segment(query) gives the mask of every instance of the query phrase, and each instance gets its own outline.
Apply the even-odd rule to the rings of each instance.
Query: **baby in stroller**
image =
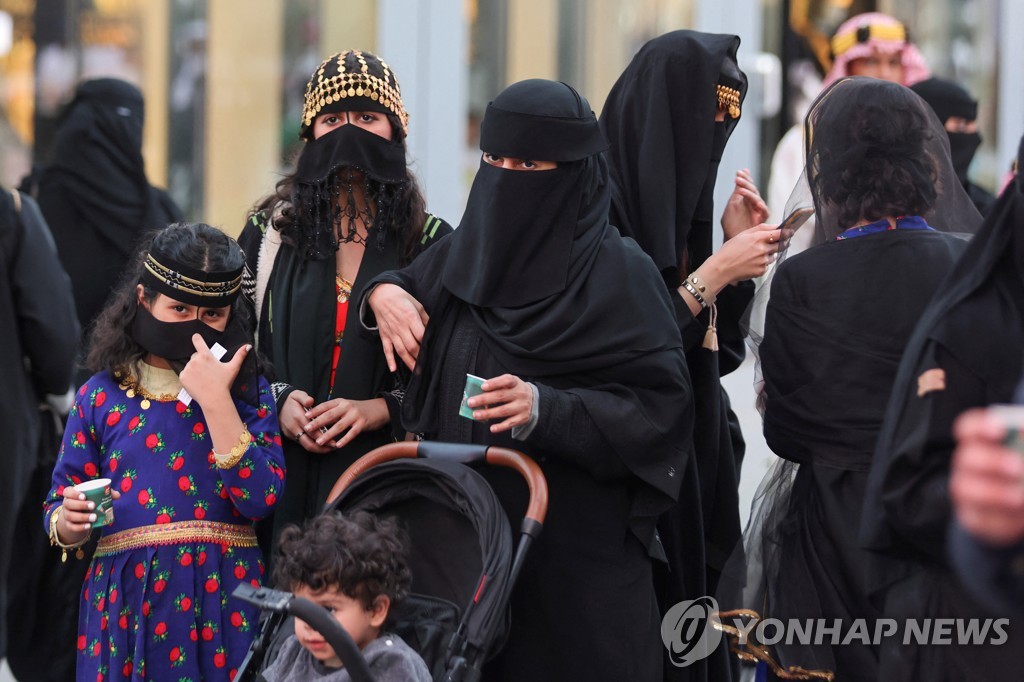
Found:
[[[279,545],[280,554],[274,566],[274,580],[278,587],[326,608],[353,639],[377,682],[430,682],[432,676],[422,658],[398,636],[383,631],[390,609],[408,593],[411,576],[398,526],[393,520],[381,519],[361,510],[345,515],[330,511],[306,522],[302,528],[291,526],[283,531]],[[319,632],[296,617],[294,633],[288,636],[260,678],[268,682],[320,680],[326,682],[345,682],[350,679],[339,655]]]

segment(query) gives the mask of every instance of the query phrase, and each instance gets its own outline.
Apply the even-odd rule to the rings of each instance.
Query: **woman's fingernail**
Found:
[[[91,502],[88,502],[87,504],[87,508],[90,510],[94,509],[95,507],[95,503]]]
[[[95,514],[90,514],[89,519],[90,523],[96,521],[97,517]]]

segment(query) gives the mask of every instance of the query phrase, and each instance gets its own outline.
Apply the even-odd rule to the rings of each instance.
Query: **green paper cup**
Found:
[[[466,418],[473,419],[473,415],[474,409],[467,404],[468,399],[479,394],[483,393],[482,384],[486,380],[473,375],[467,374],[466,382],[462,400],[459,411],[459,415]]]
[[[94,503],[95,507],[91,512],[96,514],[96,521],[91,524],[94,529],[112,524],[114,520],[113,500],[110,488],[111,480],[107,478],[101,478],[84,482],[74,487],[77,491],[85,495],[87,500]]]

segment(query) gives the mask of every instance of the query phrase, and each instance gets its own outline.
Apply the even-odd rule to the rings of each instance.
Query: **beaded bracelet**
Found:
[[[221,469],[229,469],[237,465],[245,453],[252,442],[252,438],[248,430],[247,426],[243,425],[243,429],[238,441],[228,453],[221,454],[214,451],[214,458],[216,466]]]

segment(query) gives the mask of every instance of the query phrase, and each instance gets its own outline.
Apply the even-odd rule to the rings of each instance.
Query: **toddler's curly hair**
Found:
[[[285,528],[280,537],[274,571],[274,582],[282,589],[293,591],[299,586],[306,586],[314,592],[334,588],[359,602],[369,611],[379,595],[389,596],[392,606],[407,595],[411,580],[411,573],[407,563],[404,535],[394,520],[380,519],[366,512],[358,511],[346,516],[339,513],[324,514],[306,521],[302,527],[292,525]]]

